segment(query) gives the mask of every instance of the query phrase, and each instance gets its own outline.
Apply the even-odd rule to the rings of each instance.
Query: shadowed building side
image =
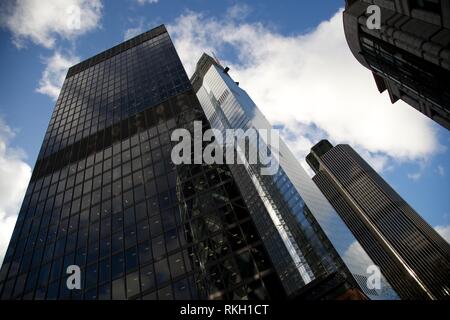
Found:
[[[345,35],[351,51],[357,60],[364,66],[372,71],[376,85],[380,92],[388,91],[392,104],[400,99],[446,128],[450,130],[450,62],[450,1],[444,0],[347,0],[343,16]],[[367,22],[370,15],[367,10],[370,5],[376,5],[381,9],[380,24],[380,29],[369,29]]]

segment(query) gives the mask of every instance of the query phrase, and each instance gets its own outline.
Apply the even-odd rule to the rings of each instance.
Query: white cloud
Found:
[[[137,0],[137,1],[140,5],[151,4],[155,4],[159,2],[159,0]]]
[[[385,171],[389,171],[393,169],[392,162],[391,163],[392,157],[385,153],[380,152],[374,153],[376,152],[370,152],[362,146],[357,146],[356,145],[355,150],[376,172],[380,173]]]
[[[136,18],[130,18],[129,21],[132,26],[132,27],[125,30],[123,39],[125,41],[134,37],[153,28],[158,25],[162,24],[161,20],[159,17],[154,19],[150,19],[143,17],[138,17]]]
[[[236,4],[227,9],[227,17],[233,19],[244,19],[250,14],[251,10],[251,8],[246,4]]]
[[[127,29],[124,33],[124,41],[127,40],[128,40],[144,32],[145,30],[143,25],[141,23],[139,26],[132,28]]]
[[[49,96],[54,100],[56,100],[58,96],[66,75],[68,68],[75,64],[79,61],[79,58],[72,55],[65,55],[58,51],[55,51],[51,57],[44,58],[44,62],[46,66],[39,81],[39,87],[35,90],[38,92]]]
[[[314,172],[306,162],[305,156],[309,153],[312,146],[323,138],[325,135],[323,131],[312,125],[306,125],[302,123],[298,122],[295,126],[285,127],[284,126],[281,128],[280,135],[289,146],[291,150],[311,177],[314,176]]]
[[[415,181],[418,181],[422,176],[422,172],[418,172],[414,173],[408,173],[407,175],[408,179]]]
[[[136,28],[132,28],[128,29],[124,32],[123,39],[124,41],[135,37],[136,36],[144,32],[145,30],[143,26],[137,26]]]
[[[418,167],[419,167],[417,172],[412,172],[407,174],[407,178],[415,182],[420,180],[426,173],[427,168],[429,167],[430,163],[426,159],[424,160],[418,161]]]
[[[305,157],[310,151],[311,147],[321,140],[327,137],[327,134],[322,130],[313,125],[306,125],[300,122],[299,121],[296,125],[289,128],[283,127],[281,131],[281,136],[286,142],[309,174],[311,177],[315,174],[306,162]],[[372,153],[361,147],[357,147],[356,150],[361,157],[365,160],[378,172],[388,171],[392,169],[392,165],[390,165],[390,157],[385,154],[376,153]]]
[[[96,28],[100,22],[102,6],[101,0],[19,0],[4,2],[1,7],[1,24],[12,32],[13,36],[13,42],[17,47],[21,47],[25,45],[25,40],[30,40],[34,43],[49,48],[53,48],[58,37],[68,39],[72,39],[91,30]]]
[[[130,21],[137,25],[128,29],[124,32],[124,41],[125,41],[134,37],[144,32],[149,29],[150,29],[149,25],[143,18],[140,18],[136,19],[130,19]]]
[[[438,175],[442,177],[445,176],[445,169],[442,165],[438,165],[437,167],[437,171]]]
[[[12,148],[9,144],[11,139],[15,136],[15,132],[0,118],[0,266],[2,262],[13,230],[19,209],[28,183],[31,176],[31,167],[23,161],[24,157],[24,153],[19,149]]]
[[[333,143],[348,143],[359,151],[364,151],[366,160],[376,167],[382,170],[388,166],[389,158],[401,161],[421,160],[441,151],[433,122],[411,107],[400,101],[392,106],[386,94],[379,95],[370,71],[359,64],[350,52],[344,36],[341,10],[329,20],[322,22],[317,28],[306,34],[285,36],[259,23],[243,23],[239,20],[226,17],[222,19],[207,17],[199,13],[188,11],[168,26],[170,32],[188,74],[192,74],[196,63],[203,52],[209,53],[214,52],[220,57],[221,50],[233,51],[238,60],[233,63],[221,61],[231,66],[231,74],[251,96],[272,124],[280,124],[292,132],[300,134],[291,140],[290,146],[295,150],[299,140],[304,153],[310,143],[316,143],[316,140],[302,138],[303,130],[297,130],[300,123],[305,128],[314,127],[323,132],[322,138],[332,137]]]
[[[373,264],[373,262],[367,254],[362,247],[359,242],[355,241],[348,247],[348,248],[345,252],[342,258],[343,258],[344,261],[352,261],[357,262],[358,265],[364,266],[368,266]],[[366,270],[360,270],[361,274],[365,274]]]
[[[436,232],[438,232],[449,244],[450,242],[450,225],[446,225],[448,226],[436,226],[435,228]]]

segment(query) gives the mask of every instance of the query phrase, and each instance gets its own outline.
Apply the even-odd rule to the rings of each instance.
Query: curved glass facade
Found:
[[[268,251],[276,256],[281,243],[285,246],[284,250],[291,254],[283,256],[282,262],[274,258],[274,266],[282,274],[287,274],[284,270],[290,270],[289,276],[282,278],[289,291],[295,291],[316,279],[334,272],[342,274],[350,286],[358,286],[370,299],[396,299],[397,295],[383,278],[382,288],[377,290],[367,288],[367,268],[374,264],[367,254],[361,247],[351,232],[311,179],[284,142],[280,139],[277,150],[266,140],[273,154],[277,151],[278,157],[273,156],[280,166],[274,175],[261,175],[261,168],[265,166],[260,163],[247,165],[236,174],[238,165],[230,165],[244,198],[252,198],[248,195],[255,191],[268,203],[263,210],[253,213],[254,220],[265,220],[265,223],[255,223],[263,235],[266,229],[270,229],[270,222],[277,225],[278,238],[275,234],[262,239],[267,243]],[[269,129],[273,128],[245,91],[238,86],[222,67],[205,54],[198,64],[197,72],[191,79],[203,109],[213,128],[223,131],[227,129]],[[240,182],[245,174],[249,176],[253,186],[249,182],[244,186]],[[261,143],[262,137],[253,137],[249,143]],[[358,254],[352,255],[353,248],[358,248]],[[270,218],[275,212],[276,219],[266,219],[267,214]],[[296,270],[300,277],[293,276],[292,270]],[[270,245],[270,242],[278,242],[278,245]],[[270,247],[278,248],[271,252]]]

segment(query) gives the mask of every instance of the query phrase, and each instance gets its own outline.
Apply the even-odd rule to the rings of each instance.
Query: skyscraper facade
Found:
[[[381,288],[370,288],[367,283],[368,267],[374,264],[362,248],[356,255],[352,254],[352,248],[359,245],[354,236],[301,166],[284,142],[280,139],[277,146],[259,136],[260,130],[272,131],[272,126],[244,90],[229,75],[229,69],[222,66],[213,58],[204,54],[197,64],[196,72],[191,78],[193,86],[204,112],[212,127],[222,134],[228,130],[253,130],[246,138],[250,145],[265,144],[277,165],[273,174],[262,174],[262,162],[252,162],[245,160],[243,165],[229,164],[230,169],[248,207],[264,243],[277,271],[287,292],[300,292],[310,286],[315,287],[314,292],[319,296],[336,296],[352,289],[360,290],[370,299],[395,299],[399,297],[384,278]],[[238,145],[235,149],[243,158],[248,159],[246,147],[242,148]]]
[[[326,140],[322,140],[311,149],[311,153],[307,157],[307,161],[316,174],[312,179],[333,206],[354,234],[362,246],[379,268],[402,299],[448,299],[450,295],[450,245],[430,226],[348,145],[338,145],[334,147]]]
[[[174,165],[171,159],[171,133],[178,128],[192,129],[194,119],[202,121],[206,130],[208,124],[171,40],[164,26],[160,26],[86,60],[69,69],[54,110],[36,163],[0,273],[0,299],[273,299],[285,297],[285,291],[228,167],[224,165]],[[68,266],[78,266],[81,270],[81,289],[68,290]]]
[[[384,1],[370,0],[347,0],[345,10],[343,14],[345,35],[349,46],[353,54],[362,65],[372,71],[377,87],[380,92],[387,90],[392,103],[400,99],[407,103],[446,128],[450,130],[450,85],[448,80],[450,76],[450,3],[446,0],[388,0]],[[380,22],[378,26],[373,23],[374,11],[369,6],[376,5],[380,10]]]

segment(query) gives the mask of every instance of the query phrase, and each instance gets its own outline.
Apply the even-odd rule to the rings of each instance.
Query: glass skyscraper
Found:
[[[160,26],[86,60],[69,69],[54,110],[36,163],[0,273],[0,299],[277,299],[286,295],[244,201],[226,165],[174,165],[171,160],[171,132],[178,127],[192,130],[193,120],[203,121],[205,130],[208,124],[175,49],[164,26]],[[81,268],[81,290],[68,290],[66,268],[74,264]]]
[[[307,157],[307,161],[316,173],[313,180],[346,223],[364,248],[381,269],[383,273],[402,299],[445,299],[450,297],[450,245],[403,199],[348,145],[338,145],[334,147],[326,140],[322,140],[311,149],[311,153]]]
[[[367,268],[374,264],[348,228],[304,170],[284,142],[280,139],[278,147],[265,142],[271,151],[278,153],[278,168],[273,175],[261,175],[262,163],[246,163],[242,165],[228,165],[249,209],[274,264],[288,293],[301,291],[309,286],[315,286],[315,293],[332,292],[331,288],[362,290],[370,299],[398,299],[397,294],[383,277],[381,288],[370,288],[367,284]],[[262,129],[269,130],[273,128],[248,95],[228,74],[229,69],[223,67],[214,59],[204,53],[197,65],[197,70],[191,79],[195,91],[203,109],[212,127],[223,133],[228,129]],[[261,143],[262,138],[257,134],[247,137],[250,144]],[[356,255],[350,254],[354,247],[361,248]],[[247,151],[241,149],[241,154],[245,159]]]

